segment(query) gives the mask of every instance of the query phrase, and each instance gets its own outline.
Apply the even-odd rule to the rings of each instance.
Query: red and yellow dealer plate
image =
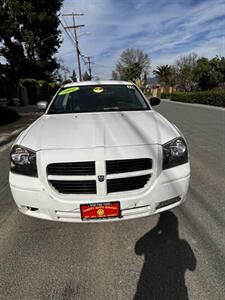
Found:
[[[84,204],[80,205],[81,215],[82,220],[100,219],[109,218],[118,218],[121,216],[120,213],[120,202],[110,202],[106,203],[102,203]]]

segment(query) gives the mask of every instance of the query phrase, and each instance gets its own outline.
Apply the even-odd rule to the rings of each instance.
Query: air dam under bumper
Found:
[[[48,192],[38,178],[23,176],[10,173],[10,186],[15,201],[20,211],[25,214],[30,216],[49,220],[67,222],[100,222],[124,220],[148,216],[173,208],[181,204],[185,199],[188,189],[190,177],[190,166],[187,162],[186,164],[166,170],[162,171],[151,186],[143,191],[117,193],[109,194],[105,197],[98,197],[92,195],[80,198],[75,195],[73,200],[69,199],[66,201],[55,194],[53,195]],[[121,208],[121,218],[105,219],[101,219],[86,221],[81,221],[80,204],[112,202],[119,201]]]

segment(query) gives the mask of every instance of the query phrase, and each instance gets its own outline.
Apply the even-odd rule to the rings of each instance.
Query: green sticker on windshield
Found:
[[[96,93],[101,93],[105,90],[101,87],[96,87],[92,90]]]
[[[59,95],[63,95],[71,93],[79,90],[81,88],[77,87],[70,87],[72,88],[68,88],[64,90],[63,89],[60,93],[59,91]]]
[[[135,89],[133,85],[129,84],[131,85],[127,85],[127,88],[131,89]]]

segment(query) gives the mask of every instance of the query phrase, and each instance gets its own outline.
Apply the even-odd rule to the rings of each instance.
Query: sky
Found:
[[[61,15],[67,13],[84,13],[84,16],[77,17],[77,24],[85,24],[85,27],[77,30],[81,52],[86,56],[93,56],[93,74],[103,79],[109,79],[122,51],[127,48],[139,48],[149,55],[151,62],[151,73],[158,66],[164,64],[172,64],[179,56],[194,52],[200,56],[204,56],[210,58],[216,55],[225,56],[225,0],[134,0],[65,0],[61,11]],[[63,60],[63,64],[71,70],[75,68],[77,73],[77,67],[73,44],[63,29],[61,29],[63,41],[58,53],[57,57]],[[72,21],[71,17],[65,17],[67,25],[72,25]],[[82,72],[86,72],[87,66],[82,63]],[[61,16],[62,22],[65,23]]]

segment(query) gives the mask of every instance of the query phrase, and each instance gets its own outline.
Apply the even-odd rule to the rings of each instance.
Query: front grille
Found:
[[[106,163],[106,179],[103,183],[98,181],[99,176],[105,174],[96,174],[95,165],[94,161],[54,163],[49,164],[46,169],[49,183],[57,192],[64,194],[97,194],[97,188],[100,183],[102,185],[99,191],[105,193],[123,192],[141,189],[146,185],[150,178],[152,173],[152,159],[148,158],[141,158],[139,159],[107,160],[106,162],[102,162],[102,164]],[[110,174],[114,174],[112,179],[108,178]],[[132,178],[132,176],[131,172],[137,172]],[[124,176],[115,174],[128,173],[123,175]],[[84,177],[80,178],[75,176],[82,176]],[[63,179],[59,176],[64,176]],[[68,177],[73,176],[73,178]],[[65,176],[68,176],[66,179]]]
[[[96,194],[96,182],[95,180],[75,181],[70,181],[54,180],[50,180],[51,185],[60,193],[67,194]]]
[[[89,161],[91,162],[75,162],[61,163],[57,163],[49,164],[47,167],[47,171],[48,175],[95,175],[95,162],[93,161]]]
[[[146,175],[138,176],[126,178],[111,179],[107,180],[107,189],[108,193],[118,192],[135,190],[138,189],[142,188],[146,185],[149,180],[151,175],[150,174]]]
[[[144,159],[134,159],[116,160],[112,160],[106,161],[106,168],[107,174],[114,174],[128,172],[133,172],[138,171],[147,170],[152,168],[152,160],[147,158],[142,158]]]

